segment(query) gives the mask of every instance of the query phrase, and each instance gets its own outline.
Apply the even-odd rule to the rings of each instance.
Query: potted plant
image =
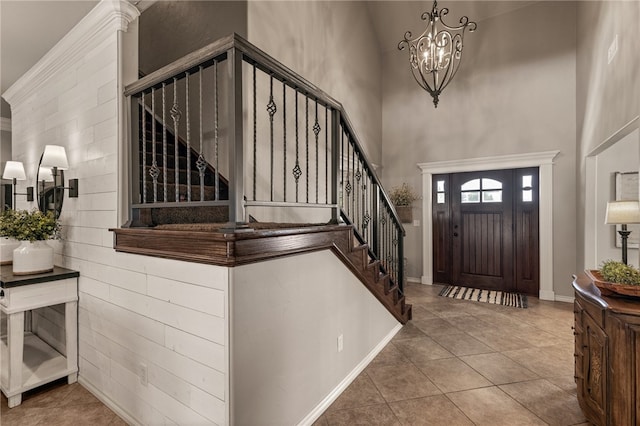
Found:
[[[47,244],[46,240],[59,238],[59,223],[52,212],[44,213],[38,210],[7,210],[0,217],[0,236],[20,241],[20,246],[13,250],[13,274],[20,275],[47,272],[53,270],[53,248]]]
[[[390,198],[395,207],[400,219],[403,223],[408,223],[412,222],[412,209],[411,205],[413,201],[417,200],[419,197],[407,183],[403,182],[399,187],[393,187],[390,193]]]
[[[617,294],[640,297],[640,271],[632,266],[623,263],[618,261],[608,260],[602,263],[599,270],[587,270],[588,274],[594,283],[601,291],[602,295],[610,295]]]

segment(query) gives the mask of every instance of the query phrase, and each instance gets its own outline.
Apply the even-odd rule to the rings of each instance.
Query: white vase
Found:
[[[53,256],[54,252],[53,248],[44,241],[21,241],[20,246],[13,251],[13,271],[14,275],[24,275],[48,272],[53,270]]]
[[[11,264],[13,256],[13,250],[19,246],[20,242],[16,240],[7,238],[3,236],[0,240],[0,264],[4,265],[5,264]]]

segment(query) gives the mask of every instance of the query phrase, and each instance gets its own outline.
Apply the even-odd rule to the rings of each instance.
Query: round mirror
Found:
[[[56,217],[59,217],[61,212],[64,196],[64,171],[58,170],[54,183],[54,177],[50,168],[41,168],[42,156],[41,154],[38,170],[36,187],[38,207],[43,212],[52,211]]]

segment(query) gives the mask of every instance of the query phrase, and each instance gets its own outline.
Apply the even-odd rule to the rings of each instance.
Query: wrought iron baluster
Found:
[[[284,194],[283,201],[287,201],[287,173],[286,160],[287,156],[286,135],[286,85],[283,81],[283,142],[283,188]]]
[[[273,96],[273,74],[270,77],[270,91],[269,102],[267,105],[267,111],[269,115],[270,127],[270,201],[273,201],[274,181],[274,116],[277,110],[277,107],[274,101]]]
[[[218,201],[220,197],[219,166],[219,135],[218,131],[219,123],[218,79],[218,61],[214,61],[214,66],[214,169],[214,175],[215,195],[214,199]]]
[[[313,131],[315,136],[315,203],[318,204],[319,178],[319,149],[318,136],[321,130],[318,120],[318,102],[316,98],[315,105],[315,122],[313,127]]]
[[[204,67],[200,66],[198,72],[199,84],[199,88],[198,92],[199,96],[199,155],[196,163],[199,173],[200,197],[199,201],[204,201],[204,175],[206,167],[206,161],[203,154],[203,99],[203,85],[202,80],[203,68]]]
[[[346,195],[345,204],[346,205],[345,209],[348,213],[349,217],[351,217],[350,195],[352,187],[350,180],[350,161],[349,163],[351,145],[350,144],[349,136],[347,133],[347,141],[346,145],[347,149],[347,155],[346,159],[347,167],[346,173],[347,181],[345,185],[345,191]]]
[[[292,171],[295,181],[296,186],[295,189],[295,201],[298,202],[299,183],[299,179],[302,173],[299,164],[299,134],[298,111],[298,92],[295,88],[295,149],[296,157],[294,169]]]
[[[254,62],[253,67],[253,200],[257,200],[256,193],[256,187],[257,165],[257,119],[256,115],[257,109],[257,94],[256,85],[257,87],[256,78],[256,65]]]
[[[185,102],[186,116],[187,158],[186,169],[187,167],[187,201],[190,202],[192,201],[191,187],[191,146],[190,121],[189,100],[189,85],[190,73],[186,71],[185,80]]]
[[[142,169],[141,173],[142,177],[142,202],[145,203],[147,202],[146,173],[146,154],[147,156],[146,148],[146,144],[147,140],[146,135],[146,98],[144,90],[141,97],[142,103],[141,102],[142,115],[141,120],[142,118]]]
[[[345,195],[346,189],[345,177],[344,156],[345,145],[344,140],[344,129],[341,128],[340,134],[341,136],[341,140],[340,144],[341,148],[340,165],[341,175],[341,180],[340,184],[342,189],[340,195],[339,200],[341,204],[340,207],[346,211],[346,199]]]
[[[329,139],[328,141],[329,133],[330,128],[328,122],[328,109],[325,105],[325,165],[325,202],[329,203],[329,171],[328,173],[329,167],[328,168],[329,161]]]
[[[305,95],[305,147],[306,163],[305,167],[306,183],[305,181],[306,187],[306,202],[309,203],[309,99],[307,95]]]
[[[167,138],[166,105],[166,83],[162,82],[162,115],[163,137],[163,150],[162,148],[163,156],[163,171],[162,169],[163,177],[163,201],[168,203],[167,190],[167,173],[168,169],[167,158]]]
[[[360,187],[360,177],[361,179],[360,170],[360,162],[356,161],[357,169],[354,166],[354,216],[353,221],[356,228],[361,233],[360,220],[360,207],[359,203]]]
[[[157,164],[156,133],[156,125],[155,100],[155,88],[152,88],[152,151],[153,161],[149,173],[152,179],[153,185],[153,202],[155,203],[158,201],[157,196],[157,182],[160,172],[159,168]]]
[[[179,135],[179,123],[182,113],[179,108],[177,97],[177,79],[175,76],[173,79],[173,104],[171,109],[170,114],[173,120],[174,128],[174,172],[175,194],[175,201],[178,202],[180,201],[179,180],[179,145],[178,141]]]
[[[353,179],[352,180],[354,188],[353,189],[353,197],[351,197],[351,206],[352,204],[351,213],[353,217],[355,214],[355,201],[356,195],[355,168],[355,145],[351,136],[350,134],[349,136],[349,143],[351,147],[351,162],[352,166],[351,171]],[[352,220],[353,222],[353,218],[352,216]]]

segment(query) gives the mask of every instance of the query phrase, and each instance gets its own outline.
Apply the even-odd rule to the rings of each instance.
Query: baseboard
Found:
[[[555,295],[555,301],[569,303],[574,303],[574,297],[572,296],[567,296]]]
[[[407,277],[407,282],[416,283],[421,284],[422,283],[421,278],[415,277]]]
[[[397,324],[383,339],[334,389],[297,425],[302,426],[312,425],[341,394],[358,376],[402,328],[402,324]]]
[[[142,426],[139,422],[134,419],[127,413],[120,408],[115,402],[100,391],[90,383],[83,379],[83,377],[79,375],[77,381],[99,400],[111,410],[115,413],[130,426]]]
[[[555,293],[553,291],[541,290],[539,293],[539,299],[542,300],[555,301],[556,299]]]

